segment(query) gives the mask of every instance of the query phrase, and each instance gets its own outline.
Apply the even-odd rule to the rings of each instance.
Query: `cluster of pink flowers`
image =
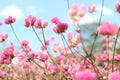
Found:
[[[53,28],[54,32],[59,34],[60,33],[65,32],[68,28],[68,24],[64,22],[61,22],[57,17],[53,17],[51,20],[51,22],[55,24],[55,26]]]

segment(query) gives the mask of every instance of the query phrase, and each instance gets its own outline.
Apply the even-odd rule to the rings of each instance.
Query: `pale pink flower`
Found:
[[[9,17],[5,19],[5,24],[10,24],[15,22],[16,20],[16,18],[14,18],[11,16],[9,16]]]
[[[120,72],[111,72],[109,75],[109,80],[120,80]]]
[[[86,6],[84,5],[78,6],[77,4],[73,4],[71,9],[69,10],[68,14],[70,18],[73,22],[77,22],[80,21],[81,18],[85,15],[86,11]]]
[[[118,29],[116,25],[109,22],[105,22],[99,27],[98,28],[98,32],[102,35],[107,35],[112,36],[116,34],[117,30]]]
[[[48,59],[48,55],[44,53],[40,52],[37,54],[37,58],[44,62],[45,61]]]
[[[5,71],[4,73],[1,69],[0,71],[0,78],[2,78],[2,80],[5,76]]]
[[[86,70],[84,71],[82,71],[76,72],[75,76],[75,80],[97,80],[95,73],[90,72],[92,71]]]
[[[48,26],[48,22],[44,20],[40,19],[36,20],[36,22],[34,23],[34,27],[37,28],[44,28]]]
[[[95,5],[91,5],[91,7],[90,5],[88,9],[90,13],[92,13],[96,11],[96,6]]]
[[[4,42],[8,37],[8,34],[0,34],[0,42]]]

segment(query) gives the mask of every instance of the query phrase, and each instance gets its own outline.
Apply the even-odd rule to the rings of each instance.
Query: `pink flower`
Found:
[[[61,22],[57,24],[56,25],[53,29],[54,32],[59,34],[60,33],[65,32],[68,28],[68,24],[63,22]]]
[[[90,7],[89,5],[89,12],[91,13],[95,12],[96,8],[96,6],[95,5],[91,5]]]
[[[29,41],[28,40],[24,40],[21,42],[21,46],[24,51],[28,53],[29,51],[30,53],[31,49],[29,45]]]
[[[29,45],[29,41],[28,40],[24,40],[21,42],[21,46],[28,46]]]
[[[40,53],[37,54],[38,59],[39,59],[44,62],[45,61],[48,59],[48,55],[40,52]]]
[[[36,17],[35,17],[31,15],[29,16],[25,19],[25,23],[24,24],[26,28],[27,26],[27,28],[34,25],[35,21],[36,21]]]
[[[14,18],[11,16],[9,16],[9,17],[5,19],[5,24],[10,24],[15,22],[16,20],[16,18]]]
[[[109,74],[109,80],[120,80],[120,72],[113,72]]]
[[[116,34],[117,30],[117,26],[114,24],[108,22],[104,22],[98,29],[98,32],[102,35],[108,35],[112,36]]]
[[[5,71],[4,73],[1,69],[0,71],[0,78],[2,78],[2,80],[5,76]]]
[[[117,12],[120,13],[120,1],[117,1],[115,5]]]
[[[51,20],[51,22],[56,24],[60,22],[58,17],[53,17]]]
[[[80,21],[81,18],[85,15],[86,11],[86,6],[84,5],[78,6],[77,4],[73,4],[71,9],[69,10],[68,14],[70,18],[73,22],[77,22]]]
[[[115,57],[115,61],[120,61],[120,55],[116,55]]]
[[[4,23],[0,22],[0,26]]]
[[[75,80],[97,80],[96,77],[96,75],[90,71],[86,70],[84,71],[82,71],[76,72],[75,76]]]
[[[45,41],[45,45],[49,45],[50,43],[50,41],[46,39]]]
[[[34,23],[35,28],[46,28],[44,27],[48,26],[48,22],[41,19],[38,19],[35,23],[35,25]]]
[[[0,34],[0,42],[4,42],[8,37],[8,34]]]

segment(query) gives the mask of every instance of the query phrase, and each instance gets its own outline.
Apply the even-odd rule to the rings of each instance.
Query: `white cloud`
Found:
[[[107,16],[113,15],[114,12],[112,12],[114,11],[104,6],[103,9],[103,15],[109,15]],[[100,6],[97,6],[97,11],[100,12],[101,12],[102,6],[98,5]]]
[[[12,16],[18,19],[20,19],[22,15],[22,10],[16,6],[14,5],[10,5],[6,7],[1,11],[0,16],[9,17],[7,16]]]
[[[89,14],[85,15],[80,21],[79,24],[87,24],[85,23],[89,24],[94,22],[93,17],[90,15]]]

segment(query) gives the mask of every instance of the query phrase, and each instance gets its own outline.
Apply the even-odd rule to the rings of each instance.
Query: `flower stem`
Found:
[[[44,47],[46,50],[48,54],[48,55],[53,63],[58,66],[58,65],[55,61],[52,56],[48,50],[46,45],[45,42],[45,38],[44,29],[42,27],[42,31],[44,43],[45,46]]]
[[[32,25],[32,30],[33,30],[40,43],[45,47],[38,35],[33,26]]]
[[[12,25],[13,24],[10,24],[12,31],[15,37],[20,44],[20,41],[16,34]]]
[[[67,0],[68,11],[70,9],[69,0]]]
[[[102,0],[102,6],[100,16],[98,25],[102,24],[101,23],[103,13],[104,1],[105,0]],[[95,36],[95,38],[93,42],[90,54],[91,56],[94,48],[94,46],[98,36],[98,31]]]
[[[71,53],[73,53],[73,50],[72,52],[71,48],[68,43],[67,40],[66,40],[64,35],[63,34],[62,32],[61,35],[65,41],[69,49],[70,49]]]
[[[61,38],[65,49],[67,55],[67,52],[64,40],[61,34]]]
[[[119,27],[116,37],[114,46],[113,50],[112,63],[112,72],[114,72],[114,59],[116,46],[118,37],[119,37],[120,27]]]

